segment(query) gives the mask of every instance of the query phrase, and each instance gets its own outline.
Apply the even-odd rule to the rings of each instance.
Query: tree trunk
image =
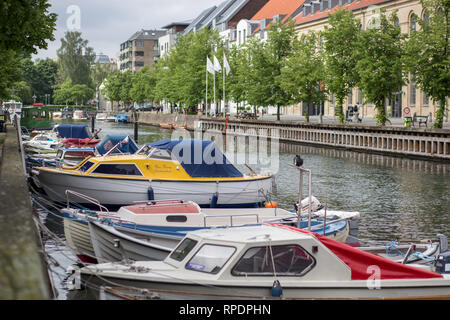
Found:
[[[340,124],[344,123],[345,115],[344,117],[343,108],[343,99],[341,98],[337,98],[336,100],[336,104],[335,115],[338,116],[338,120]]]
[[[443,126],[443,122],[444,114],[446,107],[446,99],[444,98],[445,99],[440,99],[440,106],[436,113],[436,117],[435,122],[433,126],[433,128],[442,128]]]
[[[277,105],[277,121],[280,121],[280,106]]]

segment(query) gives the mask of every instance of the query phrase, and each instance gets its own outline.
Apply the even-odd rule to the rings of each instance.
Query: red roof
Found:
[[[349,10],[353,10],[362,8],[381,3],[387,2],[389,0],[362,0],[358,1],[354,0],[349,4],[345,2],[341,7],[337,6],[334,7],[330,10],[328,10],[328,7],[321,12],[317,10],[312,16],[310,13],[303,17],[303,12],[300,12],[294,19],[296,25],[316,20],[323,18],[325,18],[330,14],[341,8]],[[303,1],[299,2],[299,8]]]
[[[281,14],[286,15],[290,15],[298,8],[303,4],[304,0],[270,0],[249,20],[253,20],[272,19],[276,15]]]

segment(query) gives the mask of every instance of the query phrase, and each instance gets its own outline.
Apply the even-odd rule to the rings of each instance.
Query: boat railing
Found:
[[[225,215],[214,215],[204,216],[204,227],[207,227],[207,222],[208,218],[229,218],[230,220],[230,226],[233,226],[233,218],[250,217],[255,217],[256,219],[256,223],[260,223],[259,219],[259,215],[255,213],[250,213],[252,214],[243,214]]]
[[[165,200],[151,200],[137,201],[133,201],[134,204],[141,204],[145,206],[157,207],[161,207],[172,206],[175,204],[193,204],[198,206],[197,204],[191,201],[176,199],[169,199]],[[199,212],[200,212],[200,208],[198,207],[199,208]]]
[[[101,213],[105,212],[104,211],[109,214],[109,210],[104,206],[96,199],[80,193],[67,189],[66,192],[65,190],[67,207],[69,210],[70,206],[69,195],[73,195],[77,197],[81,198],[99,207]]]

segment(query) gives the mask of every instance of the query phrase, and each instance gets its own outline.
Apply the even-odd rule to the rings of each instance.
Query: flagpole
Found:
[[[208,102],[207,104],[208,98],[208,75],[209,71],[208,73],[208,68],[206,68],[206,89],[205,96],[206,94],[205,101],[205,112],[207,116],[208,114]]]
[[[214,94],[214,110],[216,111],[217,106],[216,105],[216,100],[215,85],[215,71],[214,74],[214,84],[213,82],[214,88],[213,92]]]
[[[223,116],[226,117],[226,108],[225,91],[225,52],[224,55],[224,60],[222,64],[223,66],[223,71],[222,69],[223,73],[223,103],[224,101],[223,108]]]

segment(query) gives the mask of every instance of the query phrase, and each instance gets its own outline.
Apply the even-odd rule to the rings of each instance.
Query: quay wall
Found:
[[[339,148],[371,153],[386,154],[444,161],[450,161],[450,130],[445,129],[390,127],[369,126],[365,125],[298,123],[277,121],[231,120],[226,124],[224,119],[210,119],[200,118],[198,125],[203,131],[212,130],[230,134],[250,136],[255,135],[266,138],[277,138],[279,141],[314,145],[324,147]]]
[[[18,135],[15,127],[9,124],[5,128],[6,132],[0,133],[0,300],[45,300],[51,298],[51,293],[48,274],[43,257],[43,248],[40,236],[33,218],[33,213],[27,183],[20,154],[20,149]]]
[[[189,130],[199,129],[203,131],[210,130],[222,132],[227,134],[244,135],[256,135],[267,138],[277,138],[282,142],[304,144],[339,149],[344,149],[368,153],[393,155],[430,160],[445,161],[450,161],[450,129],[440,129],[392,126],[385,127],[355,124],[305,123],[286,121],[254,120],[244,120],[230,119],[226,124],[224,118],[209,118],[195,115],[167,114],[152,112],[138,112],[138,124],[158,126],[162,123],[170,123],[180,127],[185,127]]]

